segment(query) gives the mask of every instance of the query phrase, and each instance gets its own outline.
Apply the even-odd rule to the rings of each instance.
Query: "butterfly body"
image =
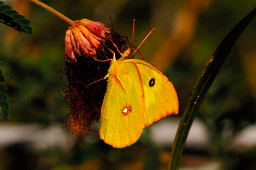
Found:
[[[107,74],[108,81],[107,90],[103,102],[101,110],[100,131],[100,138],[110,145],[117,148],[122,148],[130,145],[136,142],[142,133],[144,127],[149,125],[158,120],[168,115],[178,113],[178,101],[176,92],[173,86],[166,76],[165,76],[153,66],[143,60],[137,59],[124,59],[122,58],[118,60],[113,59]]]

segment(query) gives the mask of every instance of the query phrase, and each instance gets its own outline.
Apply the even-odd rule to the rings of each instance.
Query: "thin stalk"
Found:
[[[248,25],[256,15],[256,7],[238,23],[229,33],[219,45],[211,57],[207,66],[196,86],[190,99],[187,105],[181,118],[174,142],[169,166],[169,170],[177,170],[179,167],[180,158],[182,154],[186,141],[189,131],[194,120],[198,113],[199,108],[208,90],[212,84],[216,76],[224,62],[225,59],[234,45],[237,40],[243,32]]]
[[[64,15],[51,7],[43,3],[38,0],[29,0],[32,2],[45,9],[57,16],[66,22],[70,25],[73,25],[74,23],[74,21],[73,21],[69,18]]]

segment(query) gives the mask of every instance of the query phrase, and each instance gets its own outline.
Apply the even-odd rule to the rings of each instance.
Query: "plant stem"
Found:
[[[32,2],[45,9],[57,16],[66,22],[71,25],[74,25],[74,21],[73,21],[69,18],[64,15],[51,7],[43,3],[38,0],[29,0]]]
[[[237,40],[243,32],[248,25],[256,15],[256,7],[238,23],[229,33],[219,45],[211,57],[207,66],[199,81],[196,86],[181,118],[174,142],[172,151],[171,156],[169,170],[177,170],[179,167],[179,163],[186,141],[189,131],[194,120],[198,113],[199,108],[208,90],[212,84],[216,76],[224,62],[225,59]]]

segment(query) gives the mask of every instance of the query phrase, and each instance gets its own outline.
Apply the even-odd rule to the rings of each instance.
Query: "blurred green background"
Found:
[[[2,24],[0,26],[0,53],[1,67],[7,83],[10,106],[9,121],[1,121],[0,130],[0,169],[52,169],[56,170],[83,169],[160,169],[167,169],[172,141],[174,134],[170,134],[170,143],[157,143],[152,134],[151,127],[146,128],[144,134],[136,144],[121,150],[111,148],[98,139],[98,123],[95,122],[91,133],[83,138],[77,138],[72,135],[65,126],[65,117],[69,112],[67,103],[64,99],[64,93],[67,86],[67,82],[64,70],[64,35],[69,25],[47,11],[31,3],[27,0],[14,0],[5,2],[30,19],[33,30],[33,35],[21,34]],[[145,56],[145,60],[151,63],[161,70],[170,78],[177,90],[180,102],[181,113],[193,89],[213,51],[235,24],[252,9],[256,7],[256,0],[250,0],[237,1],[231,0],[164,0],[160,1],[150,0],[137,1],[133,0],[75,0],[55,1],[45,0],[44,2],[74,20],[86,18],[102,22],[122,35],[131,38],[132,26],[132,19],[136,17],[135,45],[139,43],[154,26],[157,30],[148,38],[141,48],[141,52]],[[183,169],[256,169],[256,99],[256,20],[249,25],[249,26],[235,45],[202,105],[198,119],[200,126],[204,133],[201,141],[200,131],[190,134],[200,142],[194,147],[193,142],[185,149],[181,164]],[[177,125],[180,115],[164,118]],[[175,131],[176,127],[172,128],[166,126],[164,131]],[[158,121],[155,126],[160,125],[162,121]]]

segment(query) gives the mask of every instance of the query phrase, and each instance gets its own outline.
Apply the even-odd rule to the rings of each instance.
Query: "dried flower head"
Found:
[[[67,61],[72,62],[77,62],[77,56],[87,56],[96,57],[96,51],[105,40],[105,39],[110,32],[110,29],[105,26],[104,24],[86,19],[81,19],[83,20],[74,21],[73,23],[66,32],[65,39],[65,45],[66,47],[65,52]]]
[[[67,124],[73,133],[80,135],[86,133],[90,128],[91,122],[99,117],[101,106],[106,89],[106,81],[104,80],[94,84],[88,87],[88,84],[100,79],[106,75],[109,67],[109,63],[104,61],[112,58],[115,51],[117,60],[120,56],[119,50],[120,52],[126,45],[126,40],[120,35],[104,25],[104,24],[86,19],[74,21],[65,16],[59,12],[38,0],[32,0],[30,1],[46,9],[62,19],[70,25],[70,26],[66,32],[65,39],[66,73],[68,81],[68,88],[65,95],[69,102],[71,112],[67,117]]]
[[[104,24],[85,19],[83,19],[75,22],[69,28],[66,33],[65,39],[66,51],[66,72],[68,80],[68,89],[66,93],[66,97],[69,101],[71,112],[67,119],[67,124],[73,133],[80,135],[89,131],[92,121],[99,118],[100,110],[106,89],[106,80],[100,81],[89,86],[87,85],[102,78],[106,75],[110,64],[109,62],[104,62],[104,60],[113,58],[113,52],[117,53],[115,57],[119,58],[121,54],[117,51],[126,47],[126,40],[120,35],[104,25]]]

